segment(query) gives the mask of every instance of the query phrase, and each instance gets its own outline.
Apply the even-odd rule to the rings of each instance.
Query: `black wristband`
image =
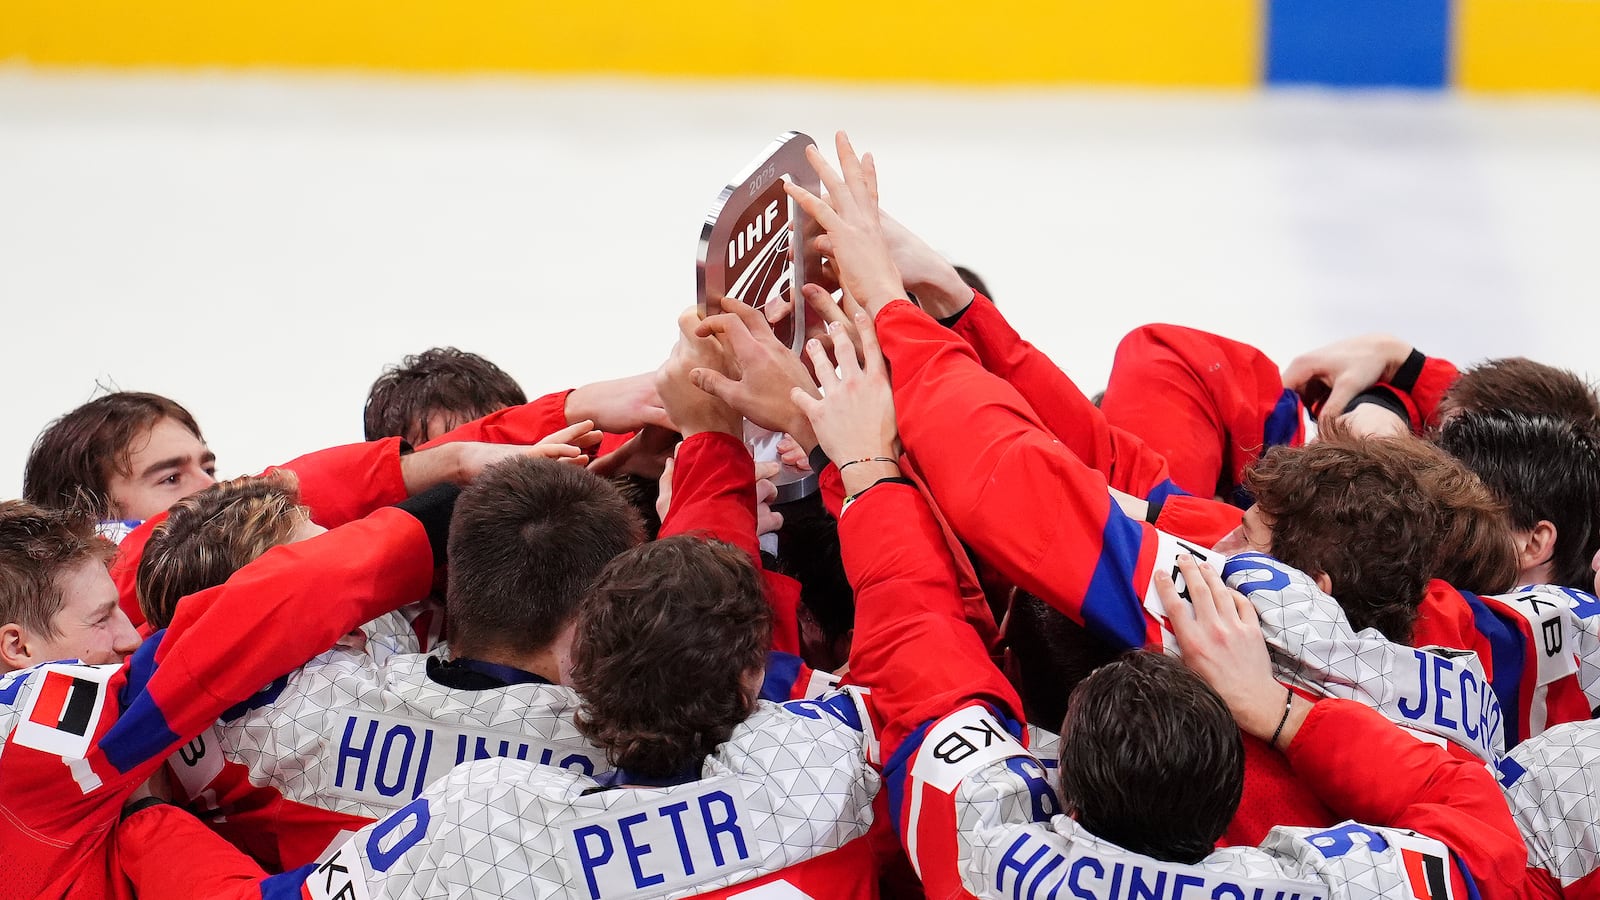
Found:
[[[902,476],[888,476],[879,479],[860,491],[848,497],[846,501],[853,501],[875,488],[886,483],[903,484],[916,488],[917,486],[913,480]]]
[[[940,318],[936,320],[941,325],[947,328],[953,328],[971,307],[976,298],[976,294],[973,300],[952,315]]]
[[[1157,521],[1164,506],[1164,501],[1160,501],[1148,502],[1145,517],[1146,523],[1154,525]]]
[[[1347,406],[1344,412],[1348,413],[1363,404],[1377,405],[1391,412],[1409,427],[1410,417],[1404,404],[1396,392],[1391,388],[1380,386],[1375,386],[1357,395]]]
[[[455,503],[460,493],[460,488],[452,484],[441,484],[421,494],[408,498],[395,506],[417,519],[423,526],[428,538],[436,566],[442,566],[446,562],[449,527]]]
[[[819,474],[832,462],[820,444],[819,444],[808,453],[808,462],[813,473]]]
[[[125,821],[137,813],[154,806],[163,805],[171,805],[164,799],[151,795],[127,804],[122,811],[121,820]]]
[[[1409,393],[1413,390],[1425,364],[1427,357],[1414,348],[1402,364],[1389,384],[1401,391]]]

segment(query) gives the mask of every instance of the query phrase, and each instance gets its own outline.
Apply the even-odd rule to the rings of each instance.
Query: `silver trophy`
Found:
[[[798,356],[804,343],[806,309],[800,289],[821,261],[807,246],[806,237],[818,233],[813,221],[786,194],[783,184],[790,181],[820,195],[820,181],[805,156],[805,148],[815,143],[809,136],[793,131],[781,135],[727,185],[709,210],[701,234],[697,257],[697,285],[700,316],[722,313],[721,300],[729,297],[761,310],[774,303],[789,303],[790,315],[773,327],[777,336]],[[775,479],[778,503],[806,497],[817,489],[817,475],[784,465]],[[744,437],[757,461],[776,460],[780,435],[745,421]]]

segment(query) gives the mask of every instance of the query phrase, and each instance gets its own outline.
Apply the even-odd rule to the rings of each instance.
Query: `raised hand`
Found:
[[[1370,334],[1340,341],[1299,356],[1283,370],[1283,383],[1311,402],[1326,392],[1326,398],[1320,418],[1326,420],[1343,415],[1350,402],[1360,393],[1381,381],[1392,380],[1411,352],[1411,345],[1391,335]]]
[[[667,414],[684,436],[707,431],[713,431],[742,436],[743,427],[740,414],[722,400],[698,387],[691,373],[698,369],[724,374],[734,366],[716,340],[696,334],[700,321],[696,311],[692,307],[681,314],[678,321],[680,337],[668,359],[657,372],[654,385]]]
[[[873,316],[888,302],[905,296],[905,289],[890,252],[878,210],[878,189],[875,165],[870,154],[858,159],[844,132],[839,132],[835,138],[841,171],[837,173],[815,147],[807,147],[807,156],[826,190],[826,201],[795,184],[786,184],[785,189],[827,234],[831,258],[842,287],[852,293]]]
[[[637,375],[589,384],[575,389],[568,394],[565,409],[568,421],[591,420],[600,430],[615,434],[629,433],[650,424],[675,431],[674,423],[669,418],[656,390],[654,371]]]
[[[654,480],[659,478],[678,438],[675,431],[655,425],[648,425],[638,430],[629,440],[610,452],[593,460],[588,466],[590,471],[603,477],[611,477],[619,475],[633,475]]]
[[[1186,664],[1223,698],[1242,730],[1265,741],[1277,737],[1277,747],[1287,746],[1311,705],[1298,697],[1288,717],[1284,717],[1288,690],[1275,679],[1256,610],[1247,598],[1227,586],[1214,568],[1187,555],[1178,556],[1177,566],[1186,586],[1187,601],[1176,589],[1173,578],[1165,571],[1157,571],[1154,581]]]
[[[791,400],[791,391],[796,389],[815,397],[817,388],[805,366],[773,333],[762,313],[738,301],[724,299],[721,303],[726,312],[699,321],[694,333],[703,340],[714,338],[734,365],[726,367],[705,366],[695,368],[691,373],[694,385],[716,397],[756,424],[771,431],[788,433],[807,447],[816,445],[809,422]]]
[[[821,383],[823,396],[820,400],[796,389],[792,398],[809,420],[823,449],[838,466],[847,491],[854,494],[885,475],[897,474],[898,445],[893,397],[887,370],[870,319],[864,311],[857,310],[854,321],[862,342],[861,355],[865,363],[858,362],[857,351],[846,331],[837,327],[832,332],[833,358],[831,362],[820,340],[808,341],[806,348]]]

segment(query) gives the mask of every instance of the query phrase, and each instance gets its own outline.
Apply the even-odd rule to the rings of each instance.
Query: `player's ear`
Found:
[[[31,667],[35,662],[29,647],[30,638],[26,630],[18,623],[7,623],[0,626],[0,671],[11,671]]]
[[[1547,520],[1539,520],[1531,530],[1526,532],[1518,531],[1514,533],[1517,542],[1519,570],[1526,571],[1548,563],[1553,555],[1557,534],[1555,525]]]
[[[1333,584],[1330,577],[1324,572],[1316,572],[1312,577],[1319,590],[1330,596],[1334,596],[1333,591]]]

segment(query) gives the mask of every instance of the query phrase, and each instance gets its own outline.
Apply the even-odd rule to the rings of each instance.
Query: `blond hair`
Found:
[[[298,481],[292,472],[280,469],[263,476],[253,476],[222,482],[175,503],[168,512],[168,518],[153,530],[137,570],[136,589],[142,613],[151,625],[161,629],[171,624],[179,599],[224,583],[232,574],[273,547],[290,542],[293,534],[309,516],[309,511],[299,504]]]

